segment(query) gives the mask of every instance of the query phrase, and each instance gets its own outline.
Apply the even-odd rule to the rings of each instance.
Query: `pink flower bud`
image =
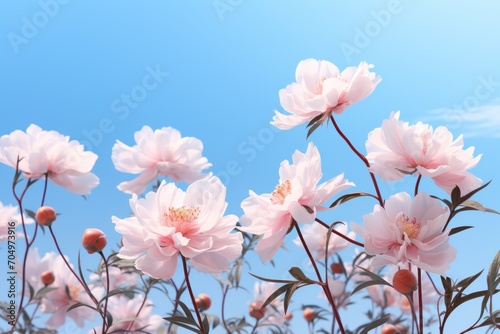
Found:
[[[311,322],[314,318],[315,314],[314,310],[313,310],[310,308],[305,308],[303,312],[303,316],[304,318],[307,322]]]
[[[56,212],[55,211],[52,207],[48,206],[41,206],[37,211],[35,216],[35,220],[36,220],[38,224],[45,226],[49,226],[56,220],[57,216]]]
[[[209,309],[211,305],[211,299],[209,295],[207,294],[202,294],[204,293],[200,294],[199,294],[195,300],[196,304],[196,306],[199,310],[204,311]]]
[[[54,275],[52,271],[44,271],[40,276],[41,281],[47,286],[53,283],[55,279]]]
[[[395,334],[397,333],[396,329],[393,325],[389,324],[387,324],[382,327],[381,334]]]
[[[393,285],[394,289],[400,293],[405,295],[411,293],[417,289],[417,280],[415,276],[412,271],[406,269],[402,269],[397,271],[393,277]]]
[[[84,231],[82,238],[82,244],[89,254],[91,254],[95,252],[99,252],[103,250],[107,244],[106,236],[101,230],[94,228],[89,228]]]
[[[256,302],[253,302],[250,306],[250,308],[249,312],[250,316],[258,320],[263,318],[265,314],[266,311],[265,308],[261,308]]]

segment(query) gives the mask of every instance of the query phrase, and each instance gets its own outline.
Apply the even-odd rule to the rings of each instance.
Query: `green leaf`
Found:
[[[178,303],[181,307],[183,310],[186,317],[190,319],[196,324],[196,320],[195,322],[194,317],[191,312],[189,308],[183,302],[179,300]]]
[[[473,210],[498,214],[500,214],[500,212],[485,207],[480,203],[476,201],[471,200],[467,200],[460,204],[460,206],[461,206],[472,209]]]
[[[286,315],[286,313],[293,294],[297,289],[299,287],[299,283],[295,283],[297,284],[291,284],[290,288],[286,291],[284,299],[284,311]]]
[[[203,333],[200,329],[197,323],[190,319],[186,317],[178,316],[173,316],[171,317],[166,317],[162,318],[178,326],[189,330],[195,333],[199,334],[203,334]]]
[[[358,329],[356,332],[360,334],[366,334],[371,330],[376,328],[386,323],[389,319],[391,315],[389,314],[386,315],[374,321],[359,328],[358,327]],[[358,332],[357,331],[362,328],[362,330]]]
[[[294,282],[294,283],[285,284],[272,293],[266,300],[262,306],[261,308],[265,308],[268,305],[275,299],[285,292],[292,286],[298,282]]]
[[[306,138],[307,140],[308,138],[322,123],[318,122],[316,123],[310,127],[310,128],[307,133]]]
[[[320,114],[316,116],[307,124],[306,128],[307,128],[316,123],[323,117],[323,114]]]
[[[457,186],[455,186],[452,191],[451,194],[451,201],[453,206],[456,207],[461,204],[461,192],[459,187]]]
[[[330,206],[330,208],[331,208],[335,207],[352,199],[365,196],[368,196],[376,198],[374,195],[364,192],[352,192],[354,193],[349,193],[342,196],[335,200]]]
[[[466,201],[470,198],[475,194],[486,187],[491,183],[491,180],[489,181],[483,185],[479,187],[474,190],[473,190],[462,197],[460,198],[460,202],[457,204],[461,204]]]
[[[289,271],[290,274],[299,281],[307,283],[311,283],[314,282],[314,281],[308,278],[299,267],[292,267]]]
[[[453,292],[452,282],[450,278],[448,277],[441,276],[441,280],[443,287],[445,291],[444,294],[444,300],[446,308],[449,309],[451,303]]]
[[[459,288],[459,291],[462,292],[471,284],[482,274],[483,270],[482,270],[476,274],[466,278],[462,280],[455,285],[456,288]]]
[[[290,280],[274,279],[266,278],[250,273],[249,274],[261,280],[269,282],[280,283],[294,283],[297,281]]]
[[[449,235],[450,236],[463,231],[474,227],[472,226],[459,226],[461,227],[456,227],[451,229]]]
[[[210,329],[210,325],[207,317],[205,315],[202,321],[202,323],[205,334],[209,334]]]
[[[357,267],[362,270],[365,271],[360,274],[363,275],[370,277],[371,279],[370,281],[366,281],[361,283],[355,287],[351,293],[351,295],[369,286],[376,285],[383,285],[392,286],[392,285],[376,274],[362,267],[358,266]]]

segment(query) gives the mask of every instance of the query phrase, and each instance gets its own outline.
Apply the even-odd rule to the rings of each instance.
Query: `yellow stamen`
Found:
[[[275,189],[272,193],[271,195],[271,199],[270,199],[272,204],[283,204],[287,195],[291,193],[291,182],[287,179],[284,183],[277,185]]]
[[[402,224],[402,228],[404,233],[408,238],[413,239],[417,238],[420,232],[421,225],[417,222],[415,218],[414,218],[410,222],[410,219],[404,215],[403,215],[401,223]]]

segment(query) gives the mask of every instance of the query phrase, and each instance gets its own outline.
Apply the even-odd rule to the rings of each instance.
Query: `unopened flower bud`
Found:
[[[258,320],[263,318],[265,314],[265,308],[261,308],[256,302],[253,302],[250,306],[250,310],[249,312],[250,316]]]
[[[393,325],[389,324],[387,324],[382,327],[381,334],[395,334],[397,333],[396,329]]]
[[[99,252],[103,250],[107,244],[106,235],[101,230],[94,228],[89,228],[84,231],[82,238],[82,244],[89,254],[91,254],[95,252]]]
[[[209,295],[207,294],[202,294],[204,293],[200,294],[199,294],[195,300],[196,304],[196,306],[199,310],[204,311],[209,309],[211,305],[211,299]]]
[[[397,271],[393,277],[393,286],[395,290],[402,294],[406,295],[416,290],[417,288],[417,280],[413,272],[409,270],[405,269],[400,269],[402,270]]]
[[[311,322],[314,318],[315,314],[314,310],[313,310],[310,308],[305,308],[303,312],[303,316],[304,318],[307,322]]]
[[[57,216],[56,212],[55,211],[52,207],[48,206],[41,206],[37,211],[35,216],[35,220],[36,220],[38,224],[45,226],[49,226],[56,220]]]
[[[55,279],[54,275],[52,271],[44,271],[40,276],[40,278],[43,284],[47,286],[53,283]]]
[[[335,274],[340,274],[344,273],[344,271],[342,265],[339,263],[332,263],[330,266],[331,271]]]

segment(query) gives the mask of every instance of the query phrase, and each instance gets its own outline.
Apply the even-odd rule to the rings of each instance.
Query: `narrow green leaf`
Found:
[[[451,229],[449,235],[450,236],[463,231],[474,227],[472,226],[459,226],[461,227],[456,227]]]
[[[315,282],[313,281],[307,277],[299,267],[292,267],[289,271],[290,274],[299,281],[304,282],[310,283],[311,282]]]
[[[190,309],[183,302],[179,300],[178,303],[180,305],[184,312],[187,318],[191,319],[196,325],[196,320],[195,322],[194,317],[192,314]]]
[[[307,133],[306,138],[307,140],[308,138],[308,137],[322,124],[318,122],[316,123],[312,126],[310,128]]]
[[[386,323],[389,319],[391,315],[389,314],[386,315],[368,324],[363,326],[361,331],[356,331],[360,334],[367,334],[369,331],[374,329]]]
[[[466,278],[462,280],[455,285],[457,289],[458,287],[461,293],[462,292],[471,284],[482,274],[483,270],[482,270],[476,274]]]
[[[482,204],[476,201],[471,200],[467,200],[460,204],[460,206],[470,208],[478,211],[487,212],[491,213],[500,214],[500,212],[494,210],[489,208],[484,207]]]
[[[290,288],[287,290],[286,291],[285,296],[283,301],[284,303],[284,311],[286,315],[287,310],[293,294],[297,289],[299,285],[299,283],[295,283],[297,284],[291,284]]]
[[[318,121],[323,117],[323,114],[320,114],[316,116],[307,124],[306,128],[309,127],[314,124]]]
[[[335,200],[330,206],[330,208],[331,208],[335,207],[352,199],[365,196],[368,196],[376,198],[374,195],[364,192],[352,192],[354,193],[349,193],[342,196]]]
[[[274,300],[286,291],[294,284],[297,282],[295,282],[293,283],[285,284],[272,293],[266,300],[262,306],[261,308],[264,308]]]
[[[194,323],[194,324],[191,323],[188,318],[179,316],[174,316],[172,317],[166,317],[162,318],[178,326],[198,334],[203,334],[203,332],[199,329],[198,324]]]
[[[486,187],[491,183],[491,180],[489,181],[483,185],[479,187],[474,190],[473,190],[462,197],[460,198],[460,202],[457,204],[461,204],[466,201],[470,198],[475,194]]]
[[[261,280],[269,282],[280,283],[294,283],[297,281],[289,280],[273,279],[265,278],[260,276],[254,275],[256,274],[248,273],[251,275]]]

